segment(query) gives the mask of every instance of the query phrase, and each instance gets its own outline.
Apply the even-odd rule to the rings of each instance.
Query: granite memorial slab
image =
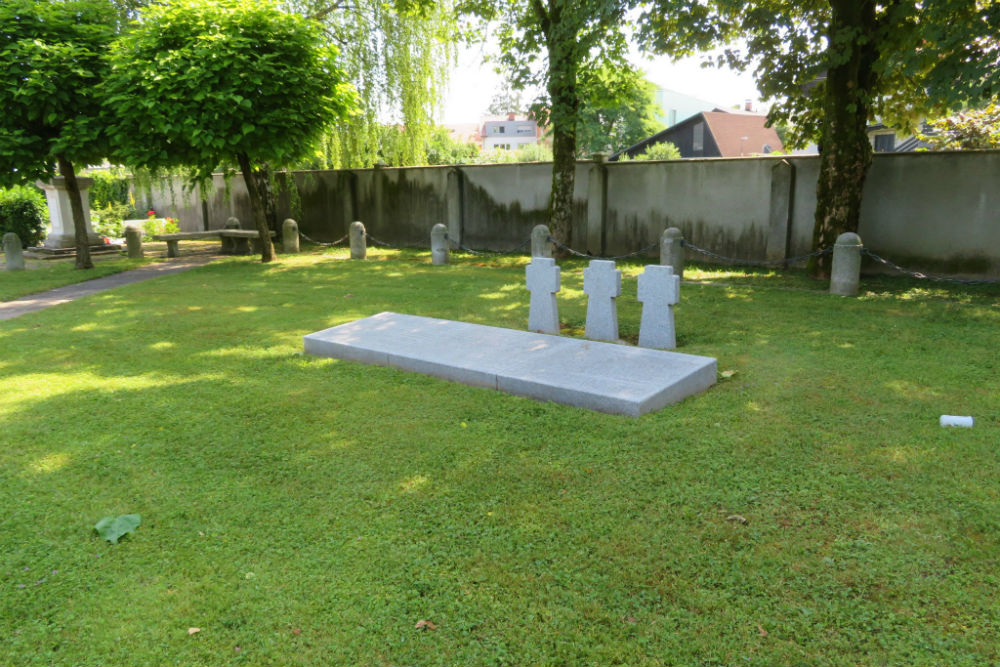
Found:
[[[717,364],[714,358],[600,342],[389,312],[376,315],[304,336],[304,347],[307,354],[414,371],[474,386],[614,414],[640,416],[706,390],[716,382]]]

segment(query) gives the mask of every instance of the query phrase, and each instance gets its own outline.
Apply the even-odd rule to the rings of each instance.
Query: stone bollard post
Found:
[[[445,265],[449,263],[448,227],[446,225],[438,223],[433,226],[431,232],[431,256],[433,265]]]
[[[284,253],[297,253],[300,251],[299,242],[299,234],[297,222],[290,218],[283,221],[282,229],[282,244]]]
[[[531,236],[531,257],[543,257],[552,258],[552,243],[548,240],[550,236],[549,228],[545,225],[541,224],[536,226],[532,229]]]
[[[669,227],[662,232],[660,240],[660,265],[673,266],[673,274],[679,278],[683,277],[684,262],[685,252],[682,244],[683,238],[681,230],[675,227]]]
[[[366,232],[364,224],[359,221],[355,221],[350,224],[349,231],[350,253],[351,259],[366,259]]]
[[[834,245],[831,274],[830,293],[843,296],[856,296],[859,289],[862,241],[856,233],[847,232],[838,236]]]
[[[13,232],[8,232],[3,235],[3,250],[5,255],[6,271],[25,270],[25,263],[21,241],[18,235]]]
[[[129,259],[140,259],[144,257],[143,243],[142,241],[143,231],[139,228],[135,226],[128,226],[125,230],[125,235],[127,250],[127,255]]]

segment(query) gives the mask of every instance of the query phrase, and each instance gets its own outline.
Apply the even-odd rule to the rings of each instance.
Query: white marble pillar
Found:
[[[75,230],[69,197],[64,176],[55,176],[50,183],[37,182],[37,186],[44,190],[47,200],[50,216],[51,228],[42,246],[51,249],[70,248],[75,248]],[[90,219],[89,206],[89,189],[93,184],[93,179],[77,176],[77,181],[80,192],[88,241],[90,245],[102,245],[102,239],[93,231]]]

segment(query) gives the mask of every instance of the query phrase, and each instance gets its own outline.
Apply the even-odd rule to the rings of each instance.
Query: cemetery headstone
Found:
[[[550,236],[549,228],[545,225],[540,224],[535,226],[532,230],[531,235],[531,257],[541,257],[552,258],[552,244],[549,240]]]
[[[638,279],[638,300],[643,304],[638,344],[643,347],[666,349],[674,349],[676,345],[675,323],[673,306],[679,302],[680,286],[680,276],[674,275],[672,266],[648,265]]]
[[[599,340],[618,340],[618,323],[616,299],[621,293],[621,271],[615,268],[615,262],[610,260],[592,260],[584,272],[584,291],[588,296],[588,303],[585,330],[585,335],[589,338]]]
[[[284,220],[282,226],[282,242],[283,252],[288,253],[297,253],[300,251],[299,242],[299,235],[298,226],[295,220],[289,218]]]
[[[350,255],[351,259],[366,259],[366,232],[364,224],[359,221],[355,221],[350,224],[349,231]]]
[[[439,223],[433,226],[431,232],[431,256],[433,265],[444,265],[449,263],[448,229],[446,225]]]
[[[134,226],[127,226],[125,229],[125,234],[127,250],[127,255],[129,259],[140,259],[144,257],[143,243],[142,238],[143,232],[141,228]]]
[[[25,270],[25,263],[21,241],[18,235],[13,232],[8,232],[3,235],[3,250],[5,255],[6,271]]]
[[[856,296],[859,288],[862,244],[861,238],[856,234],[849,231],[838,236],[834,246],[831,271],[830,293],[835,295],[848,296]]]
[[[556,293],[560,290],[561,282],[561,272],[560,268],[552,257],[533,257],[531,262],[526,266],[526,276],[527,288],[530,293],[529,320],[529,330],[544,333],[559,334],[559,323]]]
[[[677,277],[681,278],[683,274],[684,264],[684,249],[682,244],[683,238],[681,230],[675,227],[669,227],[662,232],[660,242],[660,264],[666,266],[671,266]]]

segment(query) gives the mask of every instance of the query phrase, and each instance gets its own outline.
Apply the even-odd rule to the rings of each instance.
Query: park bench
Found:
[[[178,242],[182,240],[199,240],[218,237],[221,241],[223,254],[245,255],[260,251],[259,245],[260,233],[256,230],[222,229],[215,230],[186,232],[153,235],[153,239],[159,241],[167,241],[167,257],[179,257]],[[251,241],[254,245],[253,250],[249,247]],[[275,237],[275,232],[271,230],[270,235]]]

